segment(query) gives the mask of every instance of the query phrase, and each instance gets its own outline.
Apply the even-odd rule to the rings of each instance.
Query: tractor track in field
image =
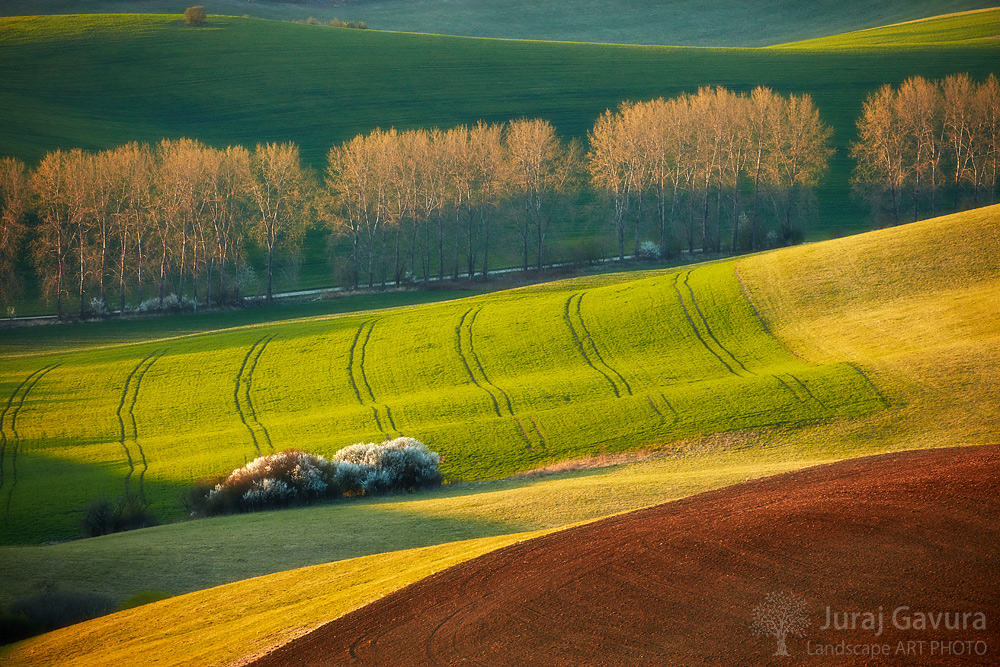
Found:
[[[689,283],[689,277],[693,271],[684,272],[683,283],[684,291],[686,291],[691,304],[697,316],[697,321],[701,322],[708,339],[712,341],[722,354],[712,352],[736,375],[756,375],[747,368],[728,348],[721,343],[713,331],[707,319],[699,306],[694,292]],[[681,281],[679,274],[675,282],[675,288],[681,297],[682,305],[690,323],[697,330],[696,320],[692,316],[683,301],[682,291],[678,285]],[[707,341],[698,333],[699,340],[708,347]],[[733,361],[733,365],[723,359],[723,355]],[[739,371],[735,369],[739,366]]]
[[[367,357],[367,347],[377,320],[369,320],[362,323],[356,332],[350,348],[347,368],[349,381],[359,404],[372,410],[373,418],[379,431],[388,437],[394,434],[401,435],[392,416],[391,410],[388,405],[377,400],[367,376],[365,365]],[[386,429],[381,416],[383,413],[391,430]]]
[[[891,403],[864,371],[857,365],[851,362],[844,362],[848,366],[852,368],[856,373],[862,377],[885,408],[891,407]]]
[[[745,299],[749,305],[756,319],[767,335],[777,342],[780,347],[796,358],[806,361],[803,357],[789,347],[779,338],[773,333],[765,320],[761,315],[739,271],[738,266],[734,266],[734,273],[739,283]]]
[[[647,400],[651,408],[659,417],[661,421],[661,425],[667,425],[668,421],[667,413],[670,415],[668,423],[673,424],[677,422],[679,418],[679,414],[663,393],[660,393],[657,398],[665,409],[658,408],[656,399],[655,401],[653,396],[647,396]]]
[[[792,349],[773,333],[767,323],[761,315],[737,266],[734,265],[734,273],[739,283],[744,296],[750,306],[755,317],[766,333],[780,345],[783,349],[793,356],[803,361],[810,362]],[[891,406],[890,402],[868,375],[852,362],[844,362],[850,367],[866,382],[883,406],[887,408]],[[793,375],[787,374],[807,392],[809,396],[825,409],[830,409],[812,393],[806,385]],[[794,393],[799,395],[793,388],[776,376],[774,376]]]
[[[543,449],[547,447],[547,443],[534,418],[528,417],[531,426],[526,428],[523,421],[517,416],[508,393],[490,380],[476,351],[473,340],[473,326],[482,307],[472,307],[463,314],[456,329],[456,350],[471,381],[490,397],[494,411],[497,417],[509,416],[514,422],[528,449],[533,451],[536,445]]]
[[[144,452],[138,442],[137,424],[134,415],[134,408],[137,401],[139,388],[142,378],[150,368],[167,350],[152,352],[133,367],[127,376],[123,385],[118,406],[116,410],[116,416],[119,423],[119,444],[124,453],[126,462],[129,468],[124,479],[125,498],[131,500],[131,478],[135,471],[136,466],[132,450],[129,446],[129,439],[140,453],[143,469],[140,474],[140,490],[139,497],[141,501],[145,502],[143,483],[145,473],[148,468],[148,464]],[[126,408],[126,402],[128,405],[126,414],[131,425],[131,437],[129,437],[123,412]]]
[[[739,374],[706,342],[691,315],[685,302],[681,291],[679,285],[680,274],[676,274],[672,285],[674,288],[678,302],[696,337],[703,347],[714,357],[733,375],[739,376]]]
[[[581,303],[585,292],[580,292],[572,295],[567,299],[564,309],[564,319],[570,331],[577,349],[587,364],[608,382],[616,398],[620,398],[624,395],[633,395],[631,387],[623,375],[605,361],[587,327],[582,315]]]
[[[789,373],[783,374],[774,374],[773,377],[791,393],[795,396],[798,401],[802,403],[813,401],[825,410],[829,409],[809,388],[803,381],[793,374]]]
[[[263,455],[260,443],[262,439],[270,450],[274,449],[269,433],[266,428],[259,420],[251,398],[252,380],[253,373],[265,348],[274,338],[274,334],[263,336],[254,343],[246,354],[236,377],[234,391],[234,401],[239,418],[249,433],[258,456]]]
[[[153,355],[151,359],[143,366],[138,374],[134,376],[134,391],[131,392],[131,399],[128,409],[128,413],[131,425],[132,441],[139,453],[142,464],[142,469],[139,475],[139,495],[140,499],[143,504],[147,504],[144,488],[144,477],[148,470],[148,460],[144,451],[139,441],[137,425],[134,410],[138,397],[142,381],[146,374],[155,363],[166,354],[167,348]]]
[[[52,364],[43,367],[31,373],[15,388],[0,415],[0,489],[4,487],[5,481],[4,467],[8,440],[4,424],[9,413],[9,427],[11,435],[11,459],[12,482],[8,491],[5,506],[5,520],[9,519],[10,509],[13,494],[18,482],[17,460],[20,448],[20,437],[16,427],[16,421],[29,393],[42,378],[61,364]]]

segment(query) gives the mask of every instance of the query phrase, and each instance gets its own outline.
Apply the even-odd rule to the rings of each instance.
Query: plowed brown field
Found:
[[[254,665],[759,665],[998,665],[1000,654],[1000,446],[905,452],[846,461],[742,484],[604,520],[508,547],[436,574],[343,617],[257,660]],[[809,624],[800,636],[787,635],[789,657],[775,657],[777,637],[753,634],[754,610],[773,592],[790,592],[804,600]],[[855,628],[826,627],[828,613],[842,621],[846,611]],[[888,656],[848,655],[874,651]]]

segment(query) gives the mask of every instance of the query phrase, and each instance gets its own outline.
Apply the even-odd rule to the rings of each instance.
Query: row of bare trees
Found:
[[[850,149],[858,163],[853,178],[854,188],[871,202],[880,219],[893,224],[901,222],[902,210],[912,208],[912,219],[934,215],[947,205],[940,199],[948,197],[951,211],[957,211],[964,201],[973,207],[995,201],[1000,150],[1000,85],[993,74],[981,83],[973,82],[967,74],[955,74],[940,80],[929,80],[915,75],[896,88],[886,85],[867,98],[858,125],[859,140]]]
[[[257,239],[266,251],[270,297],[274,248],[283,240],[300,236],[305,227],[302,206],[308,200],[309,179],[301,167],[297,147],[291,144],[260,144],[253,153],[239,146],[217,151],[190,139],[163,140],[155,146],[133,143],[93,154],[79,149],[49,152],[32,173],[11,157],[0,162],[0,209],[4,218],[0,268],[4,281],[4,301],[9,301],[18,285],[17,246],[26,233],[24,218],[29,208],[38,220],[31,233],[30,253],[45,293],[55,298],[58,315],[63,316],[65,296],[77,294],[80,314],[109,307],[109,292],[116,293],[119,309],[124,311],[126,295],[152,285],[161,308],[168,289],[184,294],[189,286],[195,302],[225,301],[234,294],[237,264],[248,236]]]
[[[194,305],[231,302],[245,285],[246,250],[252,241],[266,264],[268,301],[272,296],[276,255],[296,248],[308,227],[319,220],[331,231],[332,245],[350,256],[340,283],[358,285],[489,274],[491,256],[502,243],[507,258],[517,252],[523,269],[544,267],[547,235],[588,183],[607,203],[619,257],[624,257],[630,224],[637,252],[643,239],[659,236],[658,252],[669,255],[671,248],[722,252],[727,229],[731,252],[761,247],[764,230],[777,230],[773,244],[794,242],[831,154],[829,130],[808,95],[783,96],[761,86],[746,94],[708,87],[675,98],[624,103],[600,116],[589,134],[589,151],[561,139],[547,120],[534,119],[429,130],[375,130],[330,148],[323,180],[302,167],[295,144],[261,144],[253,152],[238,146],[218,150],[189,139],[164,140],[154,146],[133,143],[97,153],[55,150],[32,171],[14,158],[0,158],[0,299],[10,304],[20,282],[19,267],[30,261],[61,316],[70,294],[79,296],[79,311],[111,309],[110,296],[124,312],[127,296],[152,296],[162,307],[168,292],[193,296]],[[961,200],[994,199],[996,187],[1000,89],[994,76],[979,85],[957,74],[937,83],[914,77],[895,90],[887,85],[867,99],[852,153],[859,161],[853,183],[898,220],[904,196],[912,197],[914,219],[922,209],[935,213],[941,191],[950,190],[956,210]]]
[[[614,201],[613,220],[620,257],[624,257],[626,232],[630,219],[634,225],[635,248],[639,248],[643,217],[652,206],[658,230],[660,251],[668,254],[674,234],[684,235],[689,253],[699,243],[703,250],[721,251],[724,221],[728,219],[731,229],[731,248],[735,253],[741,246],[741,222],[749,216],[749,247],[756,250],[763,206],[770,201],[784,242],[792,240],[797,211],[825,170],[832,151],[828,144],[830,133],[808,95],[783,97],[762,86],[747,94],[734,93],[724,88],[704,88],[693,94],[685,94],[673,99],[623,103],[616,111],[609,110],[599,118],[589,136],[588,170],[594,187],[608,193]]]
[[[549,122],[537,119],[522,119],[503,124],[462,125],[445,130],[375,131],[333,147],[329,153],[324,196],[320,208],[328,225],[351,241],[351,284],[386,282],[388,272],[397,284],[406,273],[415,279],[444,278],[449,265],[454,278],[463,270],[469,277],[490,272],[490,253],[498,237],[500,210],[509,215],[511,200],[524,203],[520,216],[502,215],[505,220],[515,217],[524,271],[532,259],[542,268],[544,244],[555,198],[571,189],[569,184],[577,172],[580,151],[575,143],[564,144]]]

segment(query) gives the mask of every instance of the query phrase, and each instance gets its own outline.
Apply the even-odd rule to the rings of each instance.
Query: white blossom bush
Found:
[[[661,255],[661,249],[658,244],[650,240],[644,240],[636,250],[636,254],[639,259],[646,260],[653,260],[658,259]]]
[[[368,496],[393,491],[412,491],[441,484],[443,477],[439,470],[440,456],[415,439],[405,436],[381,443],[356,444],[339,450],[332,458],[336,461],[358,466],[356,483]]]
[[[189,493],[188,501],[193,514],[215,515],[305,504],[327,498],[335,498],[342,494],[336,478],[336,466],[323,457],[298,450],[289,449],[260,457],[215,482],[202,482]]]
[[[157,296],[143,301],[135,308],[135,312],[142,313],[167,312],[186,312],[196,310],[196,304],[193,299],[179,296],[173,293],[165,295],[162,302]]]
[[[377,444],[357,444],[339,450],[330,461],[319,455],[291,449],[260,457],[216,480],[203,480],[190,490],[185,500],[193,515],[216,515],[292,506],[345,496],[375,495],[392,492],[412,491],[441,484],[443,477],[438,468],[440,457],[414,438],[403,437]]]

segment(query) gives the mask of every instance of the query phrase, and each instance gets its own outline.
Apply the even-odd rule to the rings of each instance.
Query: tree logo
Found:
[[[786,643],[786,635],[801,637],[805,635],[805,629],[809,626],[808,607],[804,599],[789,590],[788,592],[772,592],[768,594],[764,602],[754,607],[752,613],[753,622],[750,627],[755,634],[774,637],[777,642],[777,649],[773,656],[789,656]]]

